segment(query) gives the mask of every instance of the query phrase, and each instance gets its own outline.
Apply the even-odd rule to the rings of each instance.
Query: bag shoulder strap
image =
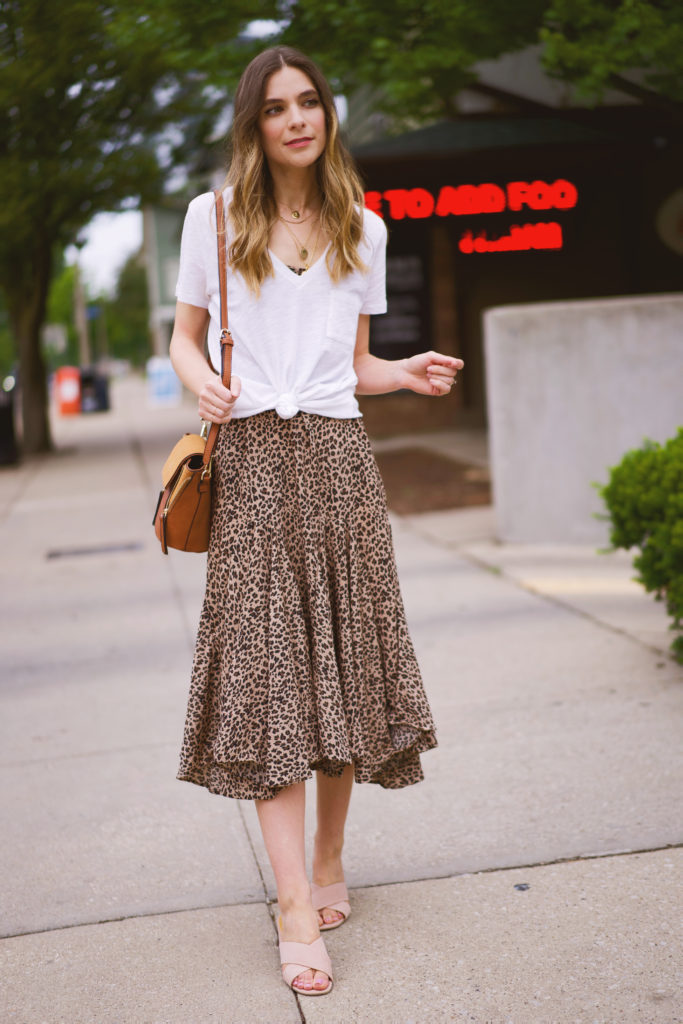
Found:
[[[220,315],[221,375],[224,386],[229,389],[231,378],[232,352],[234,341],[228,327],[227,280],[226,233],[225,211],[222,191],[215,188],[217,236],[217,248],[220,297]],[[212,423],[207,438],[203,456],[204,465],[207,466],[211,460],[221,425]]]

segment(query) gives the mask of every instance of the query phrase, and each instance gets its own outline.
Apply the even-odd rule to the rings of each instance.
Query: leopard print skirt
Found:
[[[184,738],[178,778],[204,786],[213,793],[240,799],[270,799],[286,786],[311,777],[313,769],[338,777],[346,765],[353,765],[355,780],[398,789],[423,779],[419,753],[436,746],[434,726],[409,635],[398,583],[384,490],[362,420],[330,418],[301,412],[287,420],[272,411],[232,421],[221,430],[214,460],[214,505],[205,597],[198,632]]]

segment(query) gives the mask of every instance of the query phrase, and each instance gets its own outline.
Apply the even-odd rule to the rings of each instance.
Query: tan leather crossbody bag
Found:
[[[162,469],[162,485],[153,520],[154,529],[164,554],[168,554],[168,547],[191,552],[205,552],[209,546],[212,500],[212,477],[213,455],[221,424],[211,424],[207,435],[186,433],[174,446]],[[227,287],[227,269],[224,204],[221,190],[215,189],[216,207],[220,309],[221,377],[225,387],[230,388],[233,340],[228,328]]]

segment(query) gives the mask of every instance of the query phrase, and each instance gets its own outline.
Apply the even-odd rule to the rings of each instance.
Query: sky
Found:
[[[126,211],[121,213],[103,213],[96,216],[82,233],[86,241],[79,253],[74,246],[68,247],[65,254],[66,262],[71,265],[78,259],[89,294],[93,297],[103,292],[111,294],[116,282],[120,269],[131,254],[139,250],[142,244],[142,213],[138,211]]]

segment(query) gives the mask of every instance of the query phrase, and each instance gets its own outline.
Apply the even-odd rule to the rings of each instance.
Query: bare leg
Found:
[[[264,840],[277,885],[278,901],[282,919],[282,940],[310,943],[319,936],[317,916],[312,907],[310,889],[306,873],[304,829],[305,805],[305,787],[303,782],[285,788],[273,800],[255,801],[256,808]],[[302,990],[325,989],[329,983],[327,975],[320,971],[306,970],[295,978],[293,986]]]
[[[313,861],[313,882],[318,885],[327,885],[345,880],[342,865],[342,852],[344,840],[344,831],[353,783],[353,767],[349,765],[345,768],[341,777],[332,778],[319,771],[317,775],[317,825]],[[318,917],[319,924],[326,923],[333,923],[344,916],[338,912],[329,908],[323,908]]]

